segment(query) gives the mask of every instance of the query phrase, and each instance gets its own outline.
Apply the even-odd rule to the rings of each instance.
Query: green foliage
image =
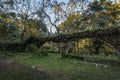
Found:
[[[35,44],[32,43],[30,44],[26,47],[26,51],[31,52],[37,51],[38,48],[37,47]]]
[[[50,48],[49,46],[41,46],[39,52],[40,50],[40,52],[43,56],[47,56]]]
[[[62,34],[63,33],[69,33],[78,31],[82,28],[80,26],[81,20],[80,21],[81,18],[81,14],[79,13],[72,12],[74,13],[71,13],[67,16],[65,21],[60,23],[58,26],[58,27]]]
[[[31,44],[26,48],[29,50],[26,50],[32,52],[30,53],[32,58],[36,57],[34,58],[40,58],[44,56],[48,56],[49,48],[49,46],[41,46],[40,49],[36,49],[35,44]]]
[[[95,0],[93,3],[89,4],[90,10],[93,11],[100,11],[104,9],[100,3],[98,2],[100,1]]]
[[[0,31],[1,35],[0,33],[0,38],[4,40],[9,40],[7,39],[11,40],[12,39],[13,40],[19,38],[20,34],[19,33],[18,26],[12,23],[7,22],[3,21],[1,22],[0,23]]]
[[[59,31],[65,33],[70,32],[68,33],[77,32],[85,29],[90,29],[94,30],[98,28],[116,26],[115,24],[119,19],[119,10],[120,6],[119,5],[120,3],[113,3],[113,1],[97,0],[95,0],[89,4],[87,10],[84,12],[85,14],[86,15],[82,14],[82,12],[84,10],[83,6],[81,2],[81,4],[82,6],[78,6],[83,8],[83,9],[82,11],[77,11],[68,13],[66,18],[64,22],[57,26],[59,27],[56,26],[57,20],[57,18],[55,22],[53,21],[51,21],[50,16],[43,10],[49,5],[42,4],[39,6],[38,4],[36,7],[36,2],[34,1],[30,0],[30,1],[23,0],[20,2],[17,0],[14,3],[14,0],[1,0],[0,3],[0,39],[3,40],[14,40],[19,38],[22,36],[23,40],[31,36],[37,37],[40,36],[44,37],[44,35],[47,35],[48,29],[46,23],[45,25],[45,21],[47,21],[47,18],[48,18],[51,24],[51,30],[53,25],[56,29],[57,31],[59,28]],[[81,33],[64,35],[59,35],[54,38],[55,37],[51,38],[51,37],[41,39],[32,39],[31,41],[24,43],[12,43],[12,41],[9,41],[9,43],[1,43],[0,41],[0,49],[5,51],[10,50],[14,50],[12,49],[18,50],[23,49],[27,44],[25,43],[27,43],[30,45],[27,46],[26,51],[32,52],[36,51],[38,46],[39,46],[40,46],[46,42],[47,41],[61,42],[62,41],[74,40],[89,37],[87,38],[99,37],[103,38],[103,35],[108,38],[108,40],[105,41],[109,43],[113,42],[113,41],[114,38],[114,43],[113,45],[118,51],[119,53],[119,47],[118,47],[115,45],[119,45],[119,39],[116,40],[115,38],[112,37],[120,35],[116,33],[120,32],[117,29],[117,32],[112,31],[113,29],[110,30],[110,32],[108,28],[108,30],[101,30],[101,33],[99,30],[93,31],[86,31]],[[60,15],[64,15],[61,13],[65,13],[62,8],[63,2],[61,3],[55,1],[55,5],[54,3],[51,7],[53,7],[56,12],[54,13],[58,15],[58,19]],[[52,51],[55,49],[57,52],[57,49],[55,48],[51,48],[50,46],[42,46],[40,50],[40,52],[35,52],[35,54],[38,53],[46,54],[47,52],[51,50]],[[93,43],[96,52],[95,53],[99,52],[99,48],[101,44],[95,42],[94,45]],[[77,5],[75,1],[72,1],[70,0],[68,6],[72,8],[72,6],[77,7]],[[21,48],[16,48],[16,46],[18,47],[20,44],[23,48],[19,47]],[[75,0],[79,3],[81,0]],[[83,0],[81,1],[83,2],[85,1],[86,2],[88,0]],[[110,38],[113,40],[110,41],[109,37]],[[33,4],[34,2],[35,2],[34,7]],[[30,44],[29,43],[35,43],[34,44]],[[46,18],[45,16],[49,16]],[[50,0],[47,1],[50,2]],[[22,7],[19,6],[23,5],[22,6]],[[27,12],[24,11],[27,10]],[[36,43],[38,43],[40,44],[37,44]],[[35,45],[36,44],[37,46],[37,47]],[[42,9],[41,7],[42,5]]]
[[[50,47],[48,45],[44,45],[40,47],[40,50],[43,51],[49,51]]]
[[[46,51],[36,51],[31,53],[31,58],[41,58],[49,55],[48,54]]]
[[[100,53],[100,49],[103,44],[104,43],[100,40],[96,38],[95,38],[91,41],[93,42],[93,46],[95,50],[95,54],[99,54]]]
[[[23,42],[20,40],[13,40],[15,41],[9,40],[3,40],[5,41],[1,40],[0,43],[0,51],[11,51],[16,52],[25,51],[25,47],[24,42]]]
[[[40,48],[40,50],[44,51],[42,50],[53,53],[58,52],[58,47],[57,43],[51,42],[47,42],[42,46]]]

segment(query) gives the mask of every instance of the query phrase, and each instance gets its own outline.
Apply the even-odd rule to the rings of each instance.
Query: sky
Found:
[[[56,0],[59,2],[63,2],[67,3],[69,0]]]

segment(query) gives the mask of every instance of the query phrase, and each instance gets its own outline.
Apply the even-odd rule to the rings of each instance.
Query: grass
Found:
[[[54,77],[53,77],[49,74],[46,72],[42,70],[39,70],[39,71],[23,64],[17,63],[13,60],[8,59],[6,60],[0,60],[0,80],[55,80]]]
[[[118,67],[113,66],[111,67],[108,65],[99,65],[92,63],[83,62],[78,60],[72,59],[61,59],[60,54],[49,54],[49,56],[45,57],[39,57],[41,58],[35,57],[31,57],[31,55],[27,55],[21,56],[23,55],[18,55],[15,57],[13,58],[19,63],[24,63],[24,64],[32,67],[33,66],[39,66],[43,68],[43,70],[51,74],[51,75],[55,77],[55,80],[120,80],[120,68]]]
[[[98,55],[93,54],[95,55],[91,55],[87,54],[88,55],[84,54],[75,54],[71,53],[70,55],[73,55],[82,57],[89,58],[100,59],[104,59],[115,60],[119,60],[119,56],[118,58],[117,55],[113,54],[108,54],[110,55],[106,56],[105,53],[102,53]]]

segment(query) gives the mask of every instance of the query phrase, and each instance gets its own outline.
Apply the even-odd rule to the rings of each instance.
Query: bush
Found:
[[[26,47],[26,51],[30,52],[32,56],[31,55],[32,59],[34,57],[38,57],[39,58],[43,56],[48,56],[49,48],[48,46],[42,46],[38,49],[35,44],[30,44]]]
[[[41,46],[39,50],[39,54],[40,52],[42,56],[47,56],[50,48],[49,46]]]
[[[37,46],[36,45],[32,43],[33,44],[30,44],[26,47],[26,51],[31,52],[37,51]]]
[[[49,52],[50,47],[45,45],[44,45],[42,46],[41,46],[39,50],[45,52]]]
[[[42,56],[48,56],[48,53],[46,51],[42,51],[40,52]]]
[[[32,57],[38,57],[39,58],[44,56],[48,56],[48,53],[44,51],[36,51],[32,53]]]

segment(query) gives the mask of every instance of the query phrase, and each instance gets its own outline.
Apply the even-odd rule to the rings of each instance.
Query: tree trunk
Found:
[[[62,42],[58,43],[59,52],[60,52],[62,57],[65,57],[66,54],[68,54],[70,49],[72,45],[72,42],[70,41],[66,42]]]

